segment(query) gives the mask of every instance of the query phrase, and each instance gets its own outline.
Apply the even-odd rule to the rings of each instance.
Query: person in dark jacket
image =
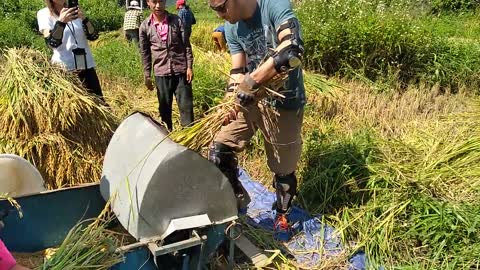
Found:
[[[185,32],[186,38],[190,38],[192,31],[192,25],[196,24],[196,20],[194,14],[187,4],[186,4],[185,0],[177,0],[176,3],[176,7],[178,11],[178,15],[181,19],[184,25]]]
[[[170,131],[172,128],[172,109],[173,97],[175,94],[180,113],[180,121],[182,126],[188,126],[194,121],[193,106],[192,82],[193,76],[193,57],[192,48],[188,38],[185,38],[185,30],[181,19],[176,15],[168,13],[165,9],[166,0],[148,0],[147,3],[151,10],[151,15],[143,21],[140,27],[140,48],[143,64],[145,85],[150,90],[154,89],[152,81],[152,66],[155,78],[159,107],[160,117]]]

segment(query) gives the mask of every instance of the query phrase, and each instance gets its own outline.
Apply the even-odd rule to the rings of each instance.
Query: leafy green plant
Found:
[[[439,13],[443,12],[460,11],[473,10],[478,7],[480,6],[480,2],[477,0],[433,0],[431,1],[432,9],[432,13],[438,14]]]

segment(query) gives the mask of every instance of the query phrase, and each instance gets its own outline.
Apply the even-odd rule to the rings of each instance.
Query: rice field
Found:
[[[305,78],[308,102],[306,106],[303,130],[303,151],[297,174],[299,178],[299,194],[294,203],[308,210],[311,214],[322,215],[324,222],[334,227],[348,247],[342,254],[324,260],[317,269],[346,269],[348,257],[358,251],[365,251],[369,260],[368,269],[480,269],[480,100],[477,89],[469,88],[473,83],[454,88],[429,81],[402,84],[375,82],[350,70],[341,70],[349,75],[332,74],[328,77],[307,70]],[[47,64],[47,55],[28,49],[5,50],[1,59],[0,90],[0,152],[13,152],[25,157],[38,167],[51,189],[97,181],[100,175],[103,153],[116,125],[131,112],[142,111],[158,119],[157,96],[143,87],[138,52],[135,46],[125,43],[119,30],[103,34],[92,46],[108,108],[93,97],[84,94],[74,77]],[[194,95],[196,124],[188,129],[176,129],[170,137],[202,154],[222,121],[222,111],[231,107],[231,101],[222,103],[229,65],[229,55],[213,53],[210,32],[220,21],[206,15],[206,23],[196,25],[193,32],[195,63]],[[270,187],[272,176],[267,167],[261,134],[257,134],[239,158],[240,164],[255,179]],[[63,249],[79,248],[71,243],[88,236],[110,240],[111,235],[79,225],[65,242]],[[278,246],[270,234],[254,228],[246,227],[248,237],[264,250],[279,250]],[[268,269],[297,269],[287,254],[274,253],[272,265]],[[57,257],[46,262],[59,267],[46,269],[68,269],[61,265],[63,258],[59,252]],[[86,254],[109,263],[117,262],[117,257],[96,257],[97,252]],[[469,26],[470,31],[463,33],[471,41],[475,36],[475,26]],[[175,110],[173,125],[179,127],[178,114]],[[479,73],[469,71],[468,78],[477,78]],[[313,53],[307,62],[318,63]],[[442,25],[445,36],[450,35],[446,26]],[[130,63],[121,69],[117,63]],[[463,55],[476,64],[472,56]],[[105,240],[108,245],[117,243]],[[81,253],[89,250],[75,249]]]

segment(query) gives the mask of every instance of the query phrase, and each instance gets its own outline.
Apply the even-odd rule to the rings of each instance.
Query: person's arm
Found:
[[[39,31],[41,32],[45,39],[46,44],[51,48],[57,48],[62,44],[64,31],[67,23],[77,18],[76,8],[63,8],[60,12],[58,20],[53,24],[51,22],[49,18],[48,13],[41,11],[37,12],[37,20],[39,27]]]
[[[193,11],[190,10],[191,16],[192,16],[192,20],[191,24],[193,25],[196,24],[196,19],[194,14]]]
[[[228,84],[227,92],[234,92],[239,84],[241,82],[242,82],[247,71],[246,66],[246,54],[242,51],[231,55],[232,68],[230,71],[230,76]]]
[[[273,1],[270,1],[269,12],[270,19],[273,21],[279,43],[278,47],[275,50],[274,56],[270,58],[256,69],[250,76],[259,84],[266,82],[278,74],[286,72],[302,64],[291,57],[296,58],[301,61],[304,50],[303,43],[299,21],[294,14],[289,0],[277,0]]]
[[[274,23],[279,44],[275,50],[274,54],[263,63],[254,71],[246,76],[244,80],[239,86],[239,91],[238,96],[240,104],[247,105],[255,101],[255,96],[263,94],[256,91],[260,85],[267,82],[280,73],[285,73],[301,65],[304,50],[299,21],[294,15],[289,0],[271,0],[268,7],[270,18]]]
[[[153,86],[151,77],[152,71],[152,67],[151,46],[150,39],[148,35],[148,24],[145,22],[141,24],[139,31],[140,47],[140,51],[142,58],[143,67],[144,73],[144,79],[145,85],[149,90],[153,90]]]
[[[82,23],[86,37],[88,40],[93,41],[97,39],[98,39],[99,35],[98,33],[91,22],[85,15],[83,11],[79,6],[78,9],[78,16],[82,21]]]
[[[17,264],[14,258],[2,241],[0,239],[0,269],[19,270],[26,270],[29,268],[26,268]]]

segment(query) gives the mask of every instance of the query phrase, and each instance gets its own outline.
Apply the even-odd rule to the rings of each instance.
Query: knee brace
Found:
[[[213,162],[228,179],[232,185],[236,193],[237,191],[236,189],[239,183],[238,176],[238,160],[236,156],[231,147],[221,143],[213,142],[209,149],[208,157],[209,161]]]
[[[274,183],[274,187],[276,190],[276,209],[277,213],[283,214],[287,213],[290,209],[291,205],[293,199],[296,194],[297,188],[297,179],[294,172],[287,175],[275,175]]]

